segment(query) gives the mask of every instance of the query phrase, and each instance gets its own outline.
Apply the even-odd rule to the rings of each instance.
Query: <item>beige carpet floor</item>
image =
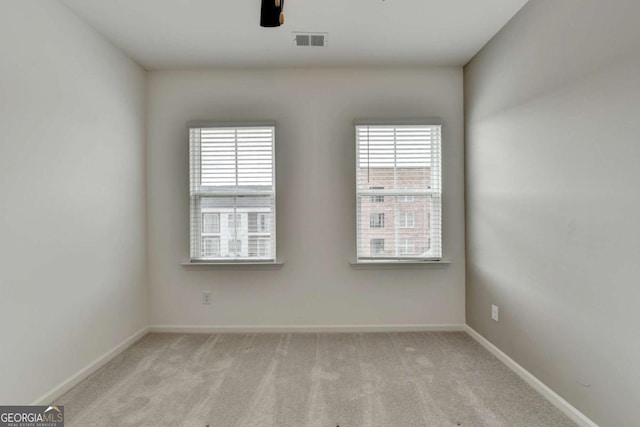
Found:
[[[278,427],[377,427],[450,426],[559,427],[575,425],[494,357],[464,333],[379,333],[375,334],[149,334],[54,403],[65,406],[67,427],[113,426]]]

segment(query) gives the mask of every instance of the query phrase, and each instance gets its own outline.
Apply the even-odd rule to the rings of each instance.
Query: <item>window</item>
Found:
[[[376,256],[383,255],[384,253],[384,239],[371,239],[370,244],[370,250],[371,256]]]
[[[384,228],[384,213],[371,213],[370,216],[370,228]]]
[[[379,203],[384,202],[384,196],[382,195],[375,195],[371,196],[371,202],[374,203]],[[370,189],[375,190],[381,190],[385,188],[383,187],[370,187]]]
[[[203,237],[202,242],[202,249],[204,258],[214,258],[220,255],[220,237]]]
[[[210,124],[189,123],[190,159],[191,261],[262,261],[275,260],[275,175],[274,162],[275,128],[273,124],[250,124],[234,126]],[[260,241],[255,239],[255,233],[260,233]],[[256,242],[253,251],[251,242]]]
[[[441,215],[441,125],[426,120],[422,123],[356,123],[357,248],[357,258],[364,261],[373,258],[392,260],[412,259],[421,260],[438,260],[442,258]],[[374,250],[374,240],[386,239],[391,247],[381,253]],[[392,219],[385,226],[384,215]],[[406,212],[408,206],[404,203],[411,203],[411,212]]]
[[[398,254],[402,256],[411,255],[413,255],[415,250],[415,243],[413,239],[407,238],[403,238],[398,240]]]
[[[206,259],[213,259],[220,256],[220,214],[216,212],[212,212],[202,211],[202,257]]]
[[[251,212],[248,216],[248,232],[254,234],[256,233],[261,234],[266,233],[270,233],[271,227],[271,216],[269,213],[265,213]]]
[[[414,213],[412,212],[400,212],[399,215],[399,224],[398,224],[400,228],[414,228]]]
[[[238,239],[229,239],[228,242],[228,252],[231,254],[238,254],[242,252],[242,240]]]
[[[269,214],[264,213],[262,214],[258,214],[257,217],[257,232],[262,233],[266,233],[270,229],[269,220]]]
[[[228,228],[231,229],[236,229],[241,227],[241,221],[242,215],[237,213],[233,213],[228,215]]]
[[[270,249],[270,241],[268,238],[260,237],[249,237],[249,256],[262,257],[269,257]]]
[[[268,256],[269,248],[269,240],[264,238],[260,238],[256,240],[258,244],[257,247],[257,252],[258,256]]]
[[[209,234],[220,233],[220,217],[219,213],[202,213],[202,230],[203,234]]]

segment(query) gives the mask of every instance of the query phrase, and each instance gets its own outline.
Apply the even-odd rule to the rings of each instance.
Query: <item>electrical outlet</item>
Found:
[[[206,291],[202,293],[202,304],[206,304],[207,305],[211,304],[211,292]]]
[[[495,305],[492,305],[491,308],[491,317],[494,321],[498,322],[499,320],[499,307]]]

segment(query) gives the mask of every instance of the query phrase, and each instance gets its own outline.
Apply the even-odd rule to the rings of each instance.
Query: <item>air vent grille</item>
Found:
[[[322,47],[326,46],[327,42],[327,33],[306,33],[294,32],[294,45],[300,47]]]
[[[297,34],[295,39],[297,47],[298,46],[309,46],[310,44],[310,37],[309,35],[301,34]]]
[[[321,47],[324,46],[325,42],[325,36],[323,35],[313,35],[309,38],[311,38],[311,46],[317,46]]]

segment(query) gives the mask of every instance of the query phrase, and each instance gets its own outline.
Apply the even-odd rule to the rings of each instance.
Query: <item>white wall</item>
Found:
[[[640,48],[639,3],[635,0],[598,1],[594,0],[532,0],[465,68],[468,257],[467,272],[467,318],[470,325],[601,426],[637,425],[640,418],[640,309],[640,262],[640,167]],[[490,304],[500,305],[500,323],[490,321]]]
[[[436,69],[292,69],[282,70],[156,71],[149,73],[148,180],[149,261],[152,325],[193,325],[228,326],[464,324],[463,100],[461,67]],[[444,119],[444,254],[453,264],[443,269],[353,270],[348,262],[355,258],[355,147],[352,120],[358,118],[394,118],[439,116]],[[281,270],[205,270],[180,266],[189,256],[188,144],[185,122],[196,119],[229,120],[276,120],[277,206],[278,255],[285,263]],[[201,291],[211,290],[212,306],[201,305]]]
[[[145,78],[144,71],[106,42],[57,1],[0,1],[0,374],[0,404],[29,404],[148,324],[147,310],[144,203]]]

